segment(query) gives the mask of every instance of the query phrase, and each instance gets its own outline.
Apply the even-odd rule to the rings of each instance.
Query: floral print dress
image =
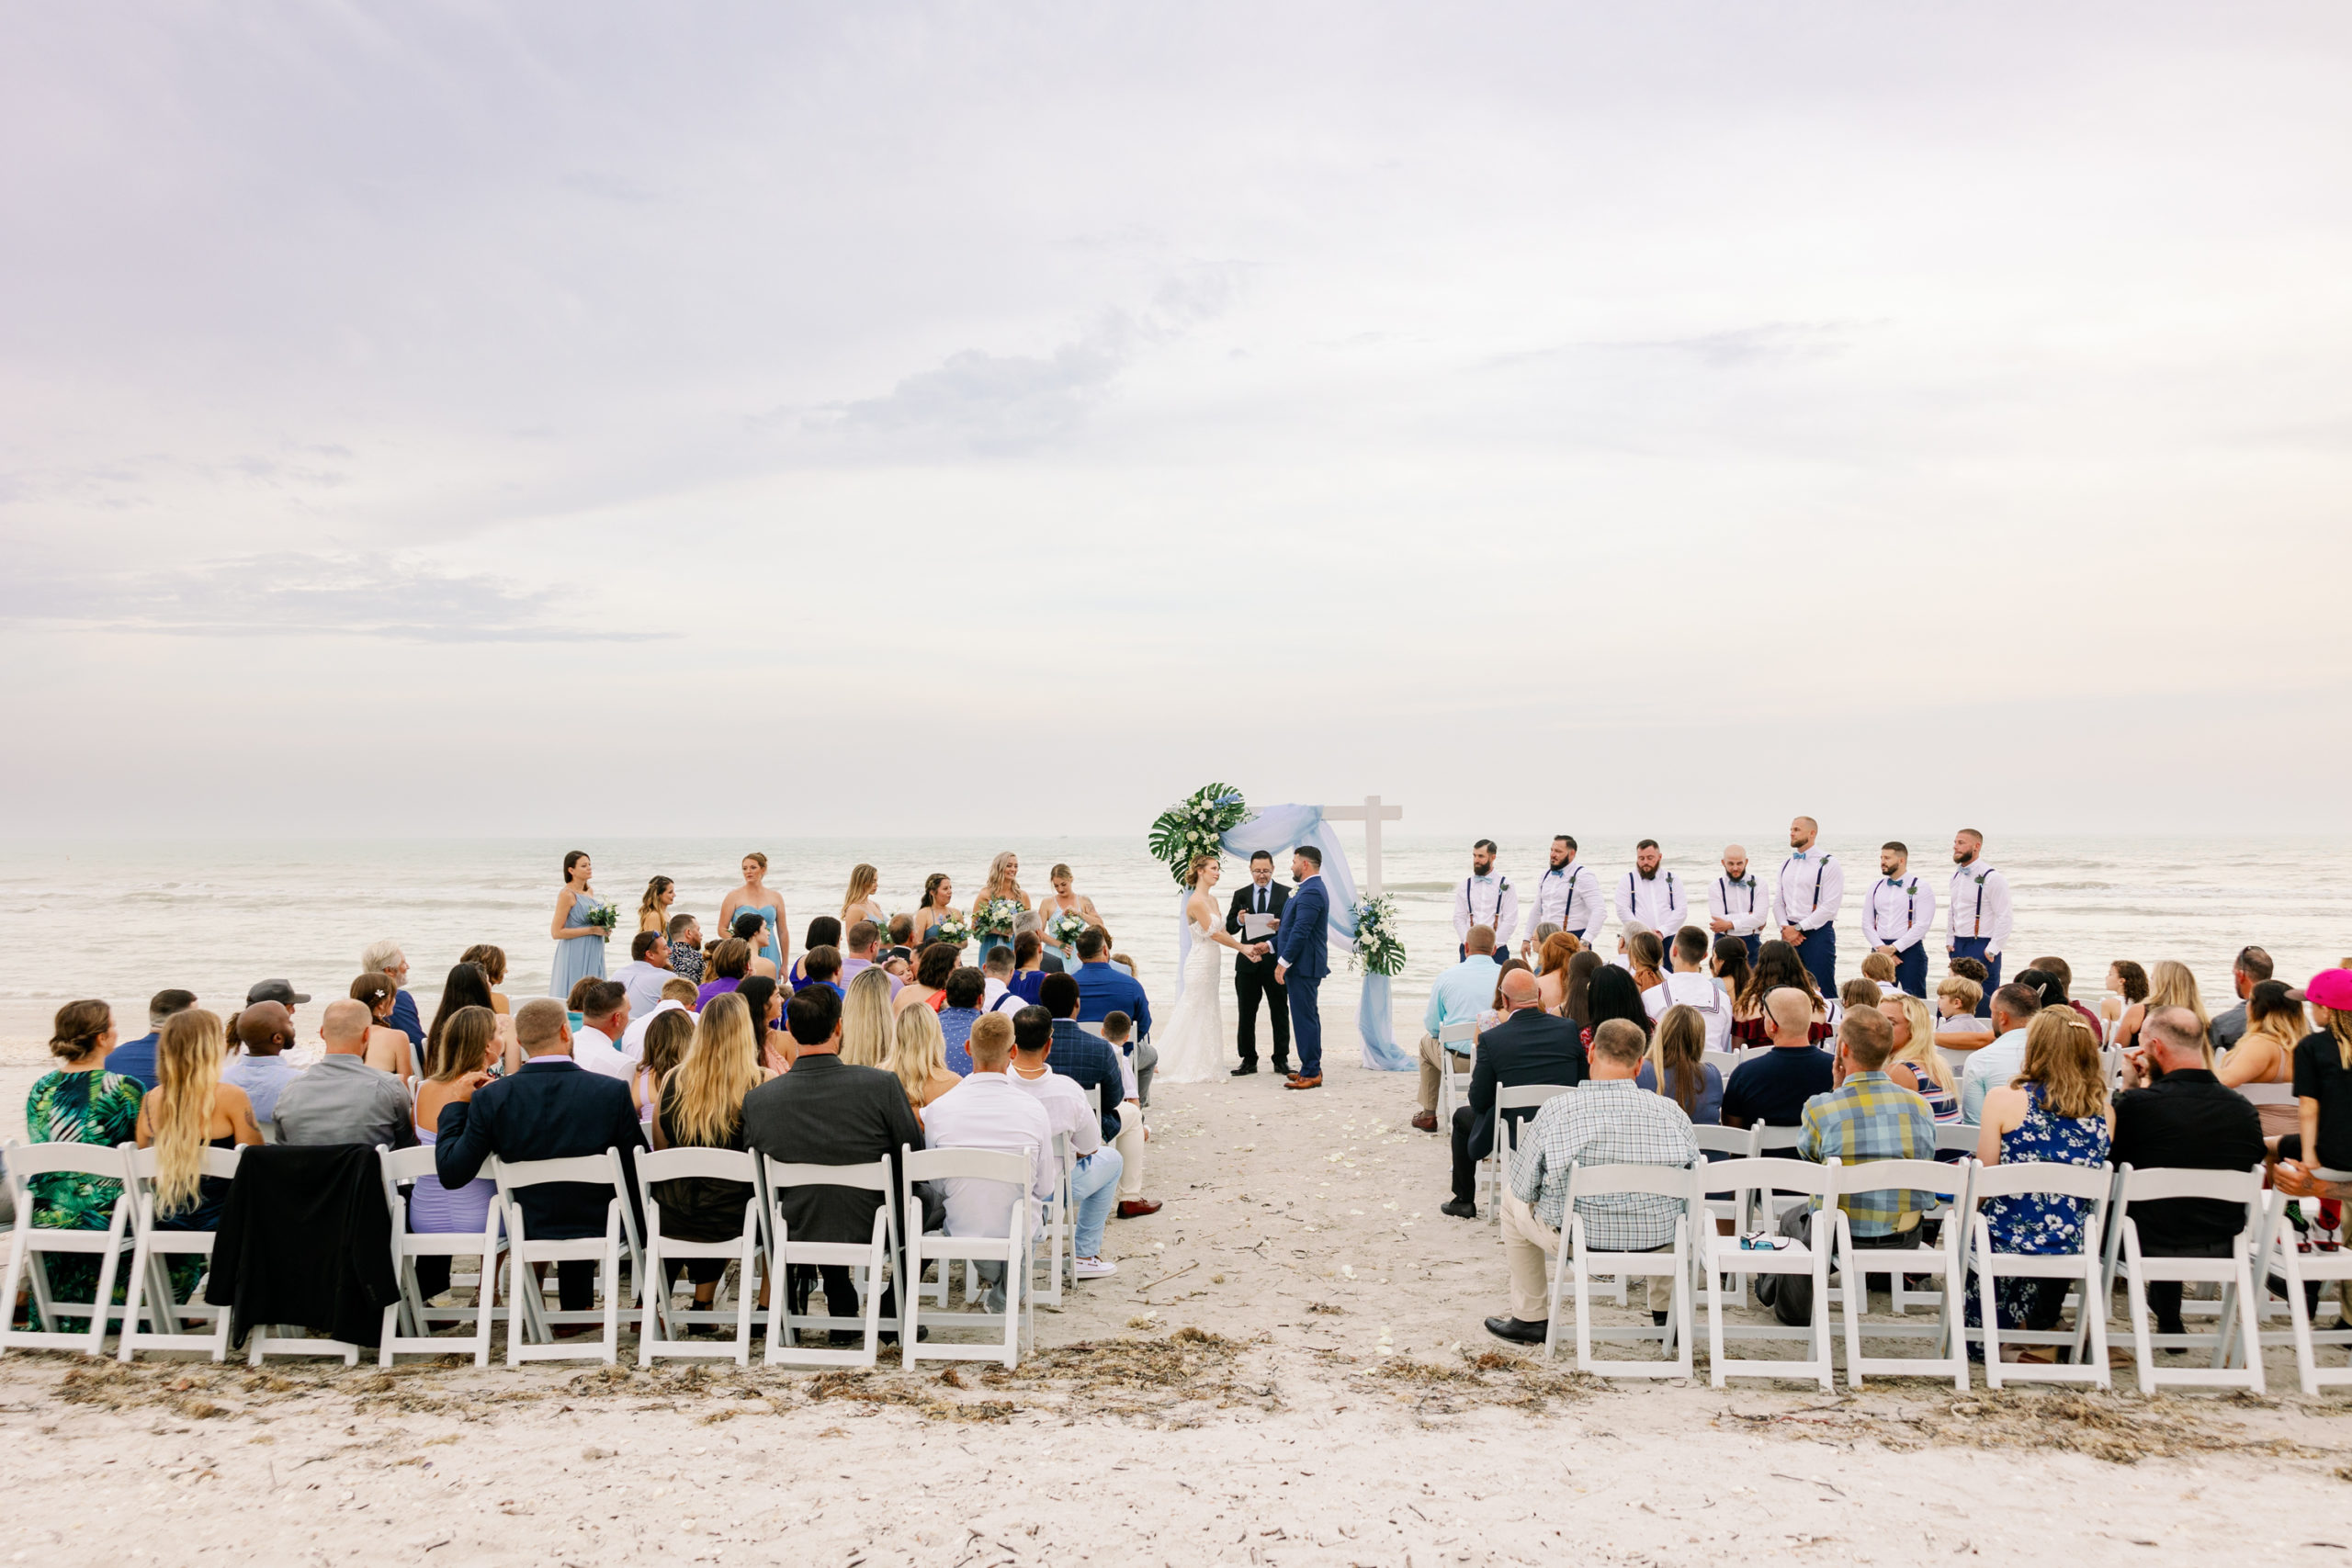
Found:
[[[2064,1196],[2030,1193],[1987,1200],[1982,1206],[1995,1252],[2052,1255],[2080,1252],[2086,1242],[2084,1201]],[[2041,1085],[2027,1084],[2028,1111],[2018,1126],[2001,1134],[2001,1164],[2055,1163],[2096,1167],[2108,1161],[2111,1132],[2106,1115],[2079,1118],[2053,1116],[2043,1107]],[[2055,1324],[2068,1285],[2062,1280],[2002,1279],[1996,1282],[1996,1300],[2001,1327],[2046,1328]],[[1982,1326],[1981,1294],[1972,1289],[1966,1298],[1966,1324]],[[1981,1348],[1972,1348],[1972,1357],[1981,1357]]]
[[[144,1088],[137,1079],[104,1071],[62,1072],[50,1072],[33,1084],[25,1105],[28,1132],[33,1142],[91,1144],[110,1148],[133,1139]],[[121,1190],[121,1182],[77,1171],[37,1175],[28,1179],[32,1225],[45,1228],[106,1230]],[[101,1260],[96,1255],[49,1255],[43,1257],[53,1300],[88,1303],[94,1298]],[[70,1332],[78,1325],[61,1315],[60,1330]],[[118,1275],[118,1292],[128,1283]]]

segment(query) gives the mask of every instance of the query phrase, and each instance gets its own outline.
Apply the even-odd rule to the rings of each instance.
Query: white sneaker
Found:
[[[1118,1271],[1118,1266],[1114,1262],[1099,1258],[1077,1258],[1074,1264],[1074,1275],[1080,1279],[1091,1279],[1114,1276]]]

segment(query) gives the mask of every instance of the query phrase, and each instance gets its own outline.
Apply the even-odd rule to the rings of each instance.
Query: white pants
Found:
[[[1136,1103],[1122,1101],[1118,1108],[1122,1129],[1113,1142],[1124,1163],[1117,1196],[1122,1201],[1139,1199],[1143,1196],[1143,1172],[1146,1139],[1142,1112]]]

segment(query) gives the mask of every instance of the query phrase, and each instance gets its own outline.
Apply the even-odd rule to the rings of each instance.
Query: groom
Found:
[[[1321,979],[1329,974],[1328,945],[1329,896],[1320,876],[1320,851],[1309,844],[1295,849],[1293,865],[1295,886],[1283,905],[1272,949],[1278,961],[1273,978],[1286,987],[1294,1039],[1297,1049],[1298,1071],[1288,1077],[1285,1089],[1310,1089],[1322,1087],[1320,1026],[1317,994]]]

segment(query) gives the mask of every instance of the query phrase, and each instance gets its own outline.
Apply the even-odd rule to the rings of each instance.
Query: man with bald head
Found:
[[[1792,852],[1781,869],[1774,890],[1774,916],[1781,938],[1795,946],[1823,997],[1837,995],[1835,921],[1845,894],[1843,865],[1818,845],[1818,823],[1809,816],[1793,818],[1788,838]]]
[[[1577,1086],[1588,1077],[1586,1054],[1575,1022],[1543,1011],[1534,975],[1521,968],[1503,976],[1499,986],[1507,1018],[1477,1035],[1467,1105],[1454,1110],[1452,1129],[1452,1200],[1441,1206],[1443,1213],[1475,1220],[1476,1164],[1494,1151],[1498,1139],[1496,1101],[1498,1089],[1544,1084]],[[1516,1133],[1533,1113],[1532,1110],[1510,1111]]]
[[[293,1045],[295,1031],[291,1010],[277,1001],[263,1001],[247,1007],[237,1018],[232,1029],[243,1049],[223,1069],[221,1080],[244,1090],[252,1103],[254,1119],[267,1135],[275,1135],[274,1114],[280,1093],[299,1074],[282,1054]]]
[[[1722,874],[1714,879],[1709,892],[1710,930],[1715,936],[1736,936],[1747,947],[1749,965],[1753,967],[1760,955],[1761,932],[1771,920],[1771,894],[1750,870],[1748,854],[1743,845],[1734,844],[1725,846],[1721,858]]]
[[[1814,1003],[1803,990],[1781,987],[1767,994],[1763,1017],[1770,1049],[1740,1064],[1725,1084],[1722,1106],[1723,1124],[1739,1129],[1754,1124],[1793,1127],[1801,1125],[1806,1100],[1833,1088],[1834,1059],[1813,1044]]]
[[[325,1055],[282,1088],[275,1107],[276,1142],[291,1145],[361,1144],[402,1148],[418,1145],[405,1088],[390,1074],[368,1066],[365,1057],[370,1021],[369,1008],[358,1000],[345,998],[328,1003],[320,1028]]]

